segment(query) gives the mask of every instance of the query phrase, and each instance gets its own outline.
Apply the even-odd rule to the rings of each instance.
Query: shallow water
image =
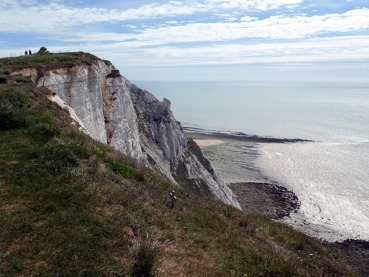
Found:
[[[209,147],[207,151],[214,151],[226,158],[228,164],[223,166],[220,173],[228,181],[251,181],[261,179],[263,175],[284,185],[295,192],[301,202],[300,212],[290,219],[290,224],[301,225],[301,220],[305,220],[319,232],[334,233],[339,236],[323,235],[325,239],[341,239],[352,238],[369,240],[369,84],[339,83],[310,83],[302,82],[286,83],[276,82],[272,83],[220,82],[178,82],[160,83],[145,84],[144,88],[151,91],[160,98],[165,97],[171,100],[174,113],[179,121],[198,125],[204,129],[240,131],[252,135],[268,136],[283,138],[297,138],[315,140],[311,143],[279,144],[260,144],[259,147],[248,145],[226,144]],[[260,155],[255,158],[256,151]]]
[[[258,158],[258,150],[259,146],[257,144],[249,142],[241,142],[226,140],[221,144],[209,146],[203,148],[204,155],[209,158],[222,178],[227,183],[258,182],[262,183],[268,181],[257,166],[256,162]]]
[[[271,144],[262,147],[259,163],[264,173],[293,190],[301,202],[300,214],[310,223],[333,230],[338,233],[344,238],[352,238],[369,240],[369,190],[368,186],[369,178],[369,143],[340,143],[321,142],[315,143],[277,145]]]

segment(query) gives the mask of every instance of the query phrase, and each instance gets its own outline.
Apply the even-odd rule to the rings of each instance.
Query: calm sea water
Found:
[[[265,175],[293,190],[301,201],[300,211],[295,217],[303,218],[318,230],[333,231],[343,239],[352,238],[369,240],[369,83],[297,82],[197,82],[157,82],[135,82],[142,88],[151,92],[160,99],[165,97],[172,101],[172,108],[177,120],[207,129],[229,131],[238,131],[253,135],[267,136],[283,138],[297,138],[314,140],[312,143],[284,144],[260,144],[257,165]],[[298,219],[292,218],[289,223],[293,224]]]

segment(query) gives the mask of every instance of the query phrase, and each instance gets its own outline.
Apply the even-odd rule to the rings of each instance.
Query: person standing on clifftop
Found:
[[[28,53],[26,49],[25,54],[26,56]]]
[[[32,55],[32,53],[30,49],[29,51],[29,55]]]

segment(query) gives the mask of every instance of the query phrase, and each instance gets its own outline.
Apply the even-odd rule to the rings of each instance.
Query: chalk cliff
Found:
[[[17,72],[29,76],[41,87],[45,87],[52,91],[53,95],[52,100],[70,111],[71,115],[80,126],[82,130],[98,141],[108,144],[120,151],[135,158],[141,163],[163,173],[176,184],[189,187],[203,194],[211,194],[228,204],[240,208],[239,204],[234,194],[218,176],[212,165],[203,155],[199,147],[190,139],[184,135],[181,124],[174,117],[170,108],[170,101],[165,99],[161,102],[152,94],[133,85],[119,73],[109,61],[104,61],[88,54],[78,53],[88,58],[88,62],[83,62],[50,67],[51,68],[24,69]]]
[[[157,100],[156,97],[147,91],[141,89],[132,84],[130,91],[138,119],[141,144],[143,150],[147,155],[149,159],[155,161],[154,166],[175,182],[192,188],[203,194],[212,194],[226,203],[234,206],[240,208],[237,200],[233,193],[218,175],[217,175],[213,166],[203,155],[201,150],[192,139],[190,139],[185,136],[180,122],[176,121],[170,109],[170,101],[165,98],[162,102]]]

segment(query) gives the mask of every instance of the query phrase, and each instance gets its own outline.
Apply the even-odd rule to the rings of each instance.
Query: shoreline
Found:
[[[300,202],[297,196],[291,191],[282,185],[268,179],[264,175],[264,180],[260,181],[248,181],[246,180],[225,182],[237,197],[243,211],[261,214],[273,219],[280,219],[288,217],[293,213],[296,213],[300,206]],[[195,141],[199,147],[203,149],[232,141],[243,142],[247,142],[255,145],[261,143],[293,143],[312,142],[312,141],[301,139],[294,139],[253,136],[238,132],[229,132],[223,133],[220,131],[211,131],[193,127],[185,127],[184,130],[186,135]],[[253,171],[259,170],[252,167],[247,167]],[[218,172],[219,168],[215,167]]]
[[[194,140],[196,144],[200,147],[204,147],[213,145],[222,144],[223,142],[222,140],[216,139],[196,139]]]
[[[343,258],[350,266],[356,270],[363,276],[369,276],[369,241],[350,239],[343,240],[339,235],[335,236],[334,230],[328,233],[332,241],[324,233],[328,231],[318,226],[312,226],[302,218],[298,218],[298,210],[300,206],[300,202],[294,193],[283,186],[265,178],[265,181],[244,181],[226,182],[229,187],[237,197],[243,211],[260,214],[284,223],[306,234],[319,240],[329,249]],[[222,133],[218,131],[209,131],[198,128],[190,128],[186,127],[185,132],[187,136],[195,140],[213,140],[223,141],[223,144],[234,141],[239,142],[246,142],[252,144],[257,149],[256,145],[263,143],[295,143],[314,142],[309,140],[297,139],[283,139],[253,136],[249,136],[242,133]],[[203,150],[207,148],[216,147],[215,144],[200,146]],[[252,171],[259,171],[259,169],[254,167],[246,167]],[[216,159],[224,163],[218,154]],[[215,166],[216,169],[220,174],[221,170]],[[213,162],[209,157],[206,158]]]
[[[295,194],[284,187],[276,184],[266,183],[244,182],[242,183],[231,183],[227,185],[234,193],[237,197],[243,211],[260,214],[273,219],[280,219],[289,215],[297,210],[300,206],[300,202]]]
[[[192,136],[196,137],[196,139],[201,140],[227,140],[240,141],[258,143],[293,143],[310,142],[314,142],[311,140],[302,139],[296,138],[282,138],[268,137],[264,137],[253,135],[248,135],[244,133],[240,132],[223,132],[215,130],[205,130],[200,128],[190,127],[183,127],[185,134],[191,137]]]

